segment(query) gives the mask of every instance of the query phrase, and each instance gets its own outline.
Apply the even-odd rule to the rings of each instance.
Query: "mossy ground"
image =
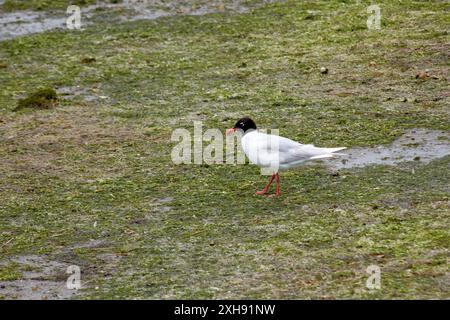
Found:
[[[319,164],[282,174],[282,198],[256,197],[253,192],[267,183],[255,167],[248,165],[174,165],[170,159],[172,130],[182,127],[193,131],[193,120],[202,120],[205,128],[228,128],[242,115],[251,115],[261,128],[278,128],[281,135],[322,146],[372,146],[390,142],[410,127],[449,130],[449,16],[444,2],[381,1],[382,30],[366,30],[367,2],[344,1],[285,2],[267,5],[244,14],[219,13],[202,16],[180,16],[110,25],[107,21],[80,31],[54,31],[0,42],[0,62],[8,66],[0,70],[0,137],[0,259],[32,252],[72,260],[84,268],[83,279],[89,282],[82,298],[422,298],[449,298],[448,256],[449,238],[449,156],[424,165],[408,164],[396,167],[380,166],[341,171],[336,177]],[[60,101],[57,109],[13,111],[19,98],[41,86],[58,88],[78,87],[99,99],[87,100],[80,96]],[[366,268],[375,263],[382,271],[381,290],[370,292],[366,287]],[[92,240],[102,239],[102,247],[83,247],[67,253],[65,248]],[[102,274],[107,265],[101,255],[114,257],[114,269]],[[434,78],[416,79],[416,72],[429,69]],[[21,276],[4,270],[0,277],[15,278]],[[330,71],[325,76],[318,71],[324,65]],[[96,59],[82,64],[86,57]]]
[[[14,110],[17,111],[27,108],[43,109],[47,109],[51,107],[55,106],[57,99],[57,95],[56,91],[52,88],[41,88],[34,92],[33,92],[26,97],[18,101],[17,106]]]

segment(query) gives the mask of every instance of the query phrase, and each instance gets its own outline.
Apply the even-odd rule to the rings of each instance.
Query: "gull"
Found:
[[[315,147],[313,144],[303,144],[281,136],[268,134],[258,131],[255,122],[247,116],[237,121],[234,127],[226,130],[227,135],[238,132],[242,135],[241,140],[242,149],[252,164],[257,165],[272,174],[270,181],[262,190],[256,192],[257,195],[266,195],[273,181],[276,180],[276,189],[275,196],[281,196],[279,172],[297,167],[309,161],[334,157],[341,154],[335,152],[346,149],[346,147],[328,148]]]

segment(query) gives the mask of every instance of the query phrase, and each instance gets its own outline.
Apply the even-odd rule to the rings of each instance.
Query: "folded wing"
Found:
[[[280,167],[280,169],[290,168],[301,164],[307,161],[332,157],[338,154],[334,153],[347,148],[344,147],[336,148],[320,148],[310,144],[302,144],[286,138],[274,135],[270,135],[259,132],[257,138],[251,140],[251,144],[246,146],[246,153],[252,163],[257,164],[263,167],[267,167],[276,165]]]

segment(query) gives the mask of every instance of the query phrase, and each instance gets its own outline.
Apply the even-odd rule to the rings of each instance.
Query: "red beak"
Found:
[[[231,128],[226,130],[226,135],[228,135],[233,134],[236,130],[236,128]]]

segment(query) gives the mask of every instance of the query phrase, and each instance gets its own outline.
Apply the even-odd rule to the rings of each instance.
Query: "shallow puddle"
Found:
[[[100,99],[105,97],[101,95],[96,95],[92,94],[90,89],[78,86],[73,86],[69,87],[63,87],[57,88],[57,93],[65,99],[68,100],[72,100],[76,98],[79,98],[86,102],[94,102]]]
[[[18,11],[16,12],[0,14],[0,41],[14,38],[19,36],[24,35],[42,32],[53,29],[62,28],[65,26],[66,17],[50,17],[45,13],[41,13],[30,11]]]
[[[423,129],[413,129],[408,131],[389,145],[385,146],[379,146],[371,148],[353,148],[340,152],[347,155],[328,161],[328,165],[335,169],[345,169],[363,167],[371,165],[396,165],[400,163],[414,161],[426,164],[435,159],[441,158],[450,154],[450,133],[442,131]]]
[[[45,256],[31,255],[14,257],[10,261],[18,264],[27,271],[22,272],[22,279],[10,281],[0,281],[0,296],[7,299],[30,300],[42,300],[51,299],[53,300],[68,299],[78,294],[77,290],[67,289],[66,280],[69,276],[66,272],[68,265],[60,262],[47,259]]]
[[[166,16],[179,15],[201,15],[226,11],[240,13],[248,11],[248,7],[242,5],[240,0],[224,5],[219,1],[211,1],[206,5],[195,7],[173,1],[162,2],[158,1],[150,1],[143,3],[134,2],[130,1],[128,5],[126,3],[114,4],[99,2],[98,4],[81,7],[81,23],[82,27],[91,25],[99,19],[113,19],[115,13],[119,21],[151,20]],[[66,29],[66,20],[70,15],[64,11],[40,12],[28,10],[23,11],[7,12],[0,13],[0,41],[14,38],[30,34],[39,33],[55,29]],[[111,17],[104,17],[105,10],[111,10]]]

